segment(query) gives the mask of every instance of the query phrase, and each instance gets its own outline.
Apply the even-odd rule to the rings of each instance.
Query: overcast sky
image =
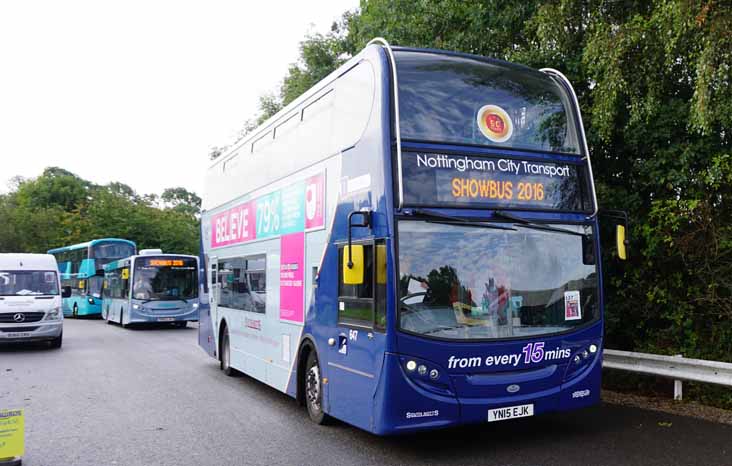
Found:
[[[209,147],[230,143],[245,121],[256,112],[259,95],[274,90],[298,55],[298,44],[308,32],[325,32],[343,12],[358,7],[358,0],[177,1],[129,0],[123,2],[62,0],[4,0],[0,2],[0,192],[7,192],[7,180],[14,176],[37,177],[46,166],[59,166],[99,184],[115,181],[126,183],[140,193],[160,193],[167,187],[181,186],[201,194]]]

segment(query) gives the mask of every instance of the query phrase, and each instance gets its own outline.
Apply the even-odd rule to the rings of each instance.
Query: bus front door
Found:
[[[356,328],[339,324],[336,328],[335,343],[328,351],[328,360],[329,386],[328,391],[330,406],[330,412],[333,416],[346,420],[350,423],[367,430],[372,429],[374,397],[383,359],[383,350],[385,343],[384,333],[375,332],[372,328]]]
[[[219,343],[218,338],[218,329],[219,325],[218,318],[218,306],[220,298],[220,286],[218,276],[219,268],[218,257],[211,257],[209,264],[208,282],[209,290],[209,308],[211,327],[211,332],[215,353],[218,357],[218,347]]]
[[[200,286],[199,294],[200,298],[198,339],[199,345],[212,357],[216,357],[216,341],[214,329],[215,328],[214,307],[213,305],[215,293],[214,287],[217,282],[217,263],[216,258],[210,259],[206,258],[203,270],[205,275],[206,285],[208,293],[204,293],[204,286]]]
[[[379,296],[384,293],[385,283],[385,270],[378,274],[373,260],[375,248],[377,252],[376,263],[386,267],[385,259],[379,260],[385,252],[381,242],[377,242],[377,248],[372,243],[364,246],[365,267],[363,273],[363,284],[356,286],[344,285],[342,275],[340,279],[337,308],[338,317],[337,323],[328,339],[327,364],[329,411],[332,415],[367,430],[373,430],[374,399],[382,367],[386,340],[385,334],[375,329],[374,314],[380,301]],[[343,251],[339,252],[339,267],[343,266]]]

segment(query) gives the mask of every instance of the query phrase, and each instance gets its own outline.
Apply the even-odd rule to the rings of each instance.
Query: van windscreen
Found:
[[[57,273],[54,271],[4,271],[0,270],[0,296],[25,296],[48,295],[59,295]]]

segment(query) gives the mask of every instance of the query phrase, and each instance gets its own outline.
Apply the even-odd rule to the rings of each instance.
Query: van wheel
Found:
[[[331,418],[324,412],[322,401],[323,397],[322,390],[322,374],[315,351],[311,351],[308,356],[305,375],[305,402],[310,419],[317,424],[322,425],[327,424]]]
[[[221,369],[227,376],[232,377],[237,376],[237,371],[231,367],[230,350],[230,342],[228,328],[225,328],[221,344],[221,357],[220,359]]]
[[[50,346],[53,349],[58,349],[62,347],[63,333],[60,334],[60,335],[52,340]]]
[[[78,318],[78,305],[75,303],[73,307],[73,309],[72,314],[74,318]]]

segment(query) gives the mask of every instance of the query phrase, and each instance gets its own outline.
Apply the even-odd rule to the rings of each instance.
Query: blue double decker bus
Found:
[[[200,314],[199,343],[231,375],[242,372],[287,393],[305,405],[311,419],[320,424],[332,417],[380,435],[474,423],[493,422],[591,406],[600,401],[603,331],[603,303],[597,204],[591,166],[577,99],[569,81],[553,69],[536,70],[502,61],[447,51],[391,47],[380,38],[263,124],[208,169],[203,200],[201,261],[205,266],[204,303]]]
[[[136,244],[128,240],[112,238],[103,238],[47,251],[56,258],[59,268],[62,287],[71,289],[71,296],[63,300],[63,312],[65,316],[95,316],[101,314],[102,292],[104,277],[104,265],[122,258],[128,257],[136,253]]]

